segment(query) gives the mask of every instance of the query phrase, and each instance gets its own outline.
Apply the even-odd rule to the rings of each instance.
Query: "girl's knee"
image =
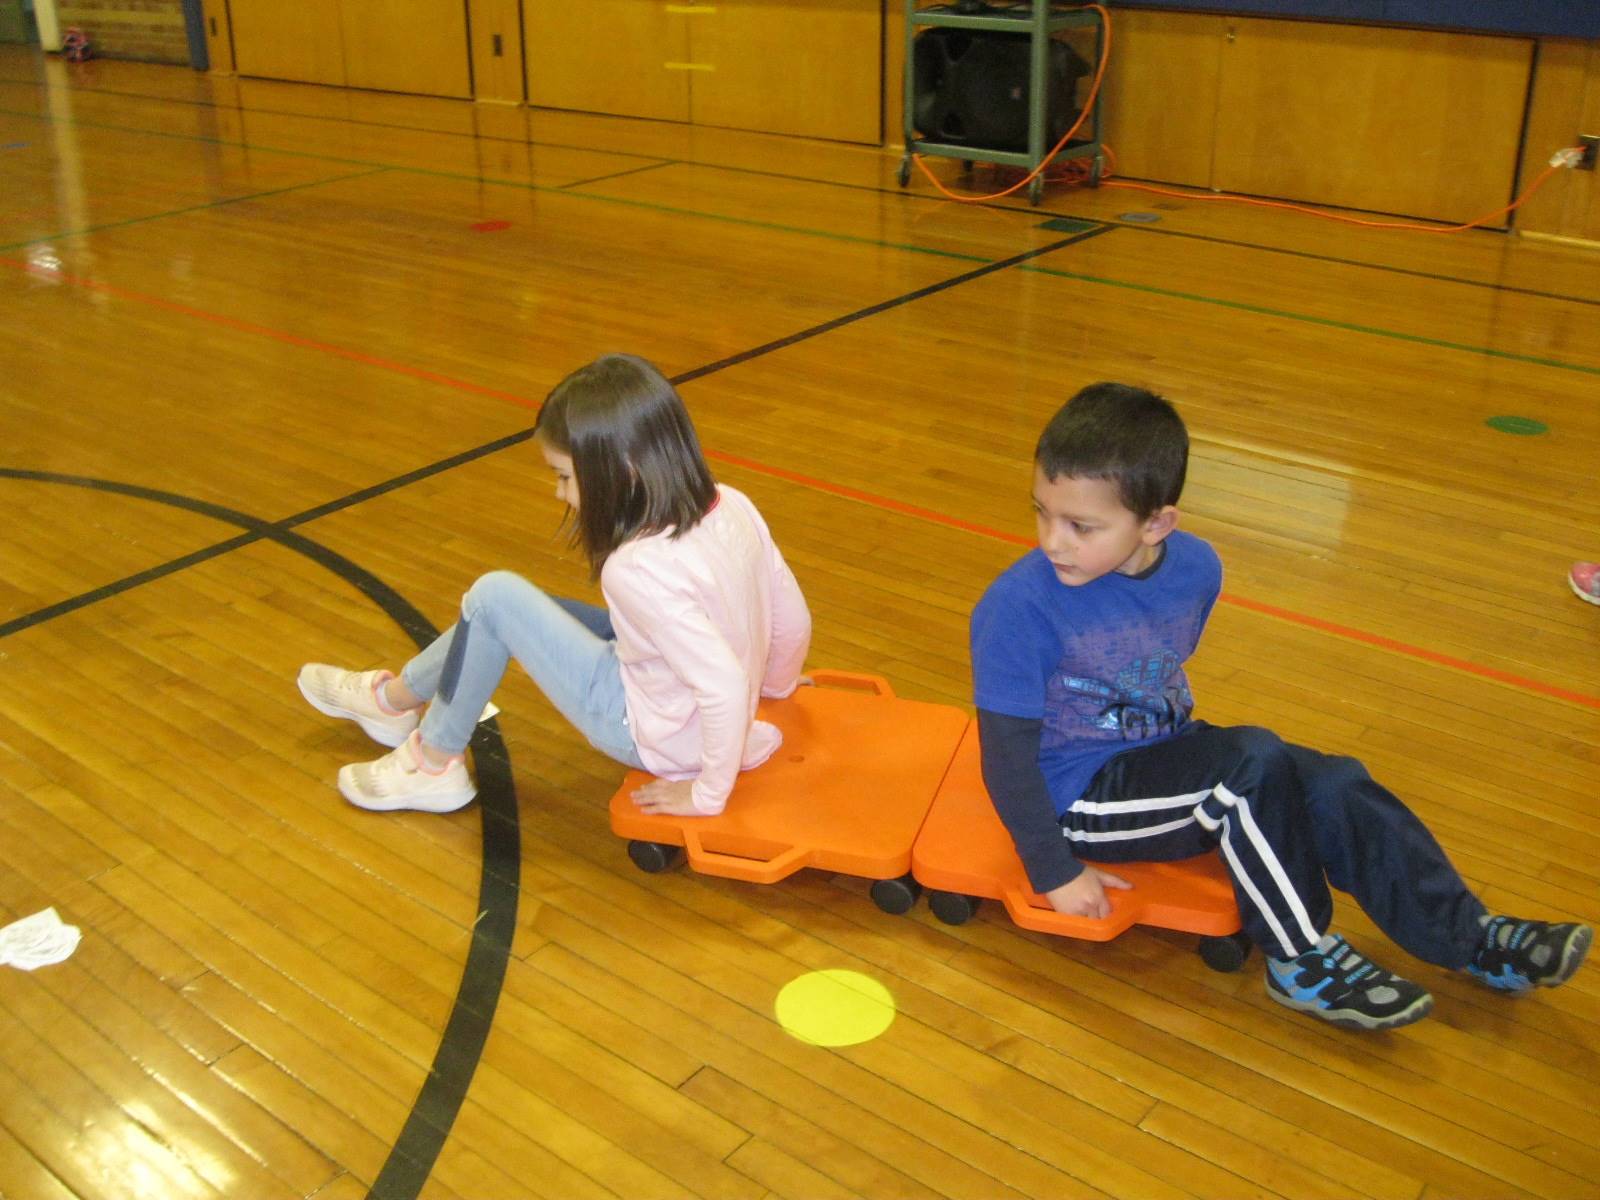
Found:
[[[461,608],[464,616],[470,620],[478,619],[482,614],[494,612],[527,597],[538,590],[530,582],[513,572],[505,570],[496,570],[479,577],[463,596]]]

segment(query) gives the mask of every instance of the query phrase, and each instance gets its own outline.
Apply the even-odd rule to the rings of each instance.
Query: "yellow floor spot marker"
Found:
[[[892,1022],[896,1012],[893,997],[885,986],[869,976],[851,970],[830,969],[801,975],[781,989],[775,1003],[775,1014],[781,1026],[798,1040],[821,1046],[842,1046],[862,1043],[881,1035]]]

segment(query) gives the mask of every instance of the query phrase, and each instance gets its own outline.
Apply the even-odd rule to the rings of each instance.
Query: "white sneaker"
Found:
[[[461,757],[457,756],[437,771],[423,764],[418,734],[414,732],[402,744],[385,756],[372,762],[344,766],[337,775],[340,793],[353,805],[373,811],[413,810],[440,813],[451,812],[464,806],[474,798],[476,789]]]
[[[392,715],[381,707],[376,696],[376,686],[394,677],[390,671],[355,672],[324,664],[304,664],[299,673],[297,681],[301,693],[312,706],[325,715],[357,722],[370,738],[381,745],[395,747],[401,745],[420,723],[420,709]]]

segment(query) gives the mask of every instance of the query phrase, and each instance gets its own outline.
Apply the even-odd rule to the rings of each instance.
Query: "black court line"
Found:
[[[263,538],[273,538],[306,523],[530,439],[533,431],[529,427],[272,523],[218,505],[131,485],[60,474],[0,467],[0,478],[74,485],[141,498],[160,496],[163,503],[247,528],[250,532],[198,550],[0,624],[0,639],[208,560]]]
[[[249,114],[300,117],[447,136],[464,137],[557,149],[578,150],[625,157],[660,157],[660,166],[679,165],[901,197],[922,202],[948,203],[943,196],[882,185],[862,184],[799,174],[709,162],[696,162],[583,146],[456,131],[433,130],[423,126],[400,125],[263,109],[251,109],[210,102],[96,88],[53,89],[45,82],[0,78],[0,84],[103,94]],[[1600,307],[1600,297],[1586,297],[1389,265],[1372,261],[1291,249],[1237,239],[1153,227],[1149,224],[1120,221],[1113,217],[1087,217],[1050,208],[976,201],[972,206],[993,211],[1032,216],[1051,216],[1094,221],[1140,232],[1394,274],[1402,276],[1576,304]]]
[[[676,386],[793,345],[863,319],[912,302],[1108,232],[1119,227],[1112,225],[1098,225],[1093,228],[1035,249],[1029,250],[913,291],[869,306],[673,377],[671,382]]]
[[[520,891],[520,827],[509,756],[495,719],[480,723],[471,744],[479,790],[482,848],[478,916],[456,996],[427,1077],[390,1152],[368,1194],[368,1200],[415,1200],[429,1177],[463,1103],[490,1031],[507,968]],[[529,427],[275,522],[206,501],[127,483],[64,474],[0,467],[0,478],[87,488],[165,504],[243,528],[242,534],[0,625],[0,638],[262,540],[274,542],[316,561],[372,598],[421,648],[438,636],[436,628],[392,588],[344,556],[293,531],[294,527],[528,440],[534,433]],[[1102,225],[878,304],[674,377],[674,386],[713,373],[890,309],[1110,231],[1116,226]]]
[[[477,778],[482,844],[478,913],[454,1002],[429,1070],[408,1116],[368,1194],[369,1200],[415,1200],[428,1178],[467,1093],[493,1021],[510,954],[520,893],[520,825],[509,754],[495,719],[479,723],[471,744]],[[256,541],[269,540],[316,562],[366,595],[405,631],[420,649],[438,637],[438,630],[404,597],[363,567],[327,547],[275,524],[218,504],[121,482],[42,472],[0,469],[6,478],[87,488],[181,508],[246,530],[245,534],[168,565],[160,575]]]
[[[210,516],[222,511],[230,514],[225,520],[248,525],[252,532],[198,550],[0,624],[0,639],[208,560],[276,532],[280,533],[528,440],[534,435],[530,426],[274,522],[258,522],[256,518],[201,501],[188,502],[175,494],[165,502]],[[671,377],[669,383],[679,386],[906,304],[1117,229],[1119,225],[1098,225],[1082,232],[889,299]],[[82,477],[0,467],[0,477],[73,484],[140,496],[145,490],[133,485],[115,485]]]
[[[644,165],[584,179],[561,185],[558,190],[565,190],[584,186],[603,181],[655,170],[669,166],[680,165],[680,160],[669,160],[660,162],[643,164]]]

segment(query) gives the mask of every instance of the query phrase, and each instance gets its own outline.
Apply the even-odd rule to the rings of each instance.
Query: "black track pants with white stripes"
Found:
[[[1331,887],[1348,893],[1396,944],[1420,959],[1449,968],[1463,967],[1482,936],[1479,920],[1484,911],[1424,825],[1357,761],[1290,745],[1268,730],[1251,727],[1215,727],[1196,721],[1175,738],[1123,752],[1101,769],[1061,821],[1077,856],[1090,862],[1167,861],[1219,849],[1234,884],[1245,932],[1272,958],[1292,957],[1312,947],[1327,930],[1332,916]]]

